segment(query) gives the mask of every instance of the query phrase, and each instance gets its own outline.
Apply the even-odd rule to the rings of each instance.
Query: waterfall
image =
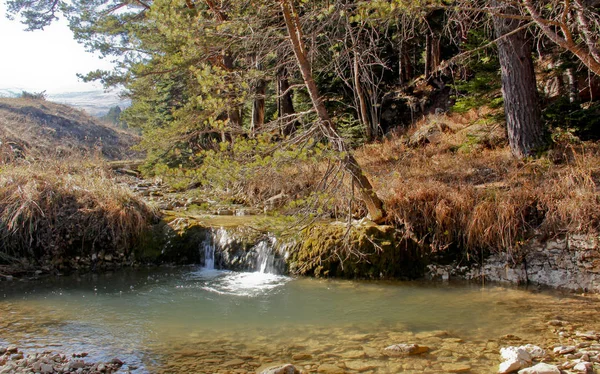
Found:
[[[285,261],[282,257],[277,255],[275,236],[269,235],[253,242],[244,241],[244,233],[234,229],[220,227],[222,228],[209,228],[199,246],[200,256],[205,270],[212,270],[216,268],[238,271],[252,271],[260,273],[279,274],[285,273],[286,269]]]
[[[215,247],[212,236],[210,236],[200,244],[204,253],[204,268],[210,270],[214,269],[214,263]]]
[[[257,244],[254,248],[257,254],[256,269],[261,273],[277,273],[275,266],[274,267],[275,257],[273,251],[273,244],[266,240],[263,240]]]
[[[211,270],[215,269],[215,255],[216,251],[221,251],[232,243],[232,238],[229,234],[227,230],[223,228],[217,229],[210,229],[210,231],[200,245],[200,249],[204,255],[204,269]]]

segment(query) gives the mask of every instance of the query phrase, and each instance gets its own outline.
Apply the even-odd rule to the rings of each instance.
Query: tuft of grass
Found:
[[[4,165],[0,171],[0,263],[7,263],[24,259],[35,259],[41,264],[56,264],[66,257],[82,256],[101,251],[126,255],[154,218],[155,212],[125,186],[116,183],[109,167],[99,161],[79,160],[48,160],[43,163]]]

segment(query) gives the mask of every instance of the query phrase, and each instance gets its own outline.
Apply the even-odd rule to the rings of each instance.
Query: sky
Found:
[[[13,22],[5,17],[6,11],[4,0],[0,0],[0,89],[16,89],[37,92],[45,91],[50,94],[54,93],[77,92],[97,90],[101,90],[102,86],[97,83],[83,83],[77,78],[76,73],[85,73],[98,69],[111,69],[111,63],[106,59],[101,59],[96,55],[86,52],[84,47],[76,42],[67,26],[66,20],[62,19],[43,30],[28,32],[23,31],[25,27],[16,18]]]

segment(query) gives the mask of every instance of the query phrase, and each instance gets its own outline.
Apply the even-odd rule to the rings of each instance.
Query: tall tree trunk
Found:
[[[292,93],[288,79],[287,69],[283,66],[277,73],[277,85],[278,83],[277,102],[278,114],[280,118],[294,114],[295,112],[292,99]],[[284,136],[288,136],[295,132],[295,121],[289,121],[282,127],[282,132]]]
[[[497,42],[501,68],[502,86],[509,142],[512,153],[519,158],[530,156],[544,144],[544,133],[541,120],[541,113],[532,58],[531,40],[528,38],[526,29],[515,33],[523,22],[511,17],[493,16],[493,20],[495,31],[498,37],[511,33]],[[492,0],[492,6],[497,8],[497,12],[509,15],[518,15],[517,9],[499,0]]]
[[[258,130],[264,125],[265,117],[265,103],[266,83],[264,79],[260,78],[256,81],[255,92],[255,97],[253,102],[252,115],[252,124],[251,122],[252,133]],[[255,64],[256,69],[260,71],[262,70],[262,64],[257,60]]]
[[[346,171],[350,173],[353,183],[358,187],[360,196],[367,207],[369,218],[375,222],[379,222],[383,220],[385,215],[383,204],[374,191],[372,186],[348,148],[343,139],[338,133],[334,125],[331,121],[312,75],[311,67],[302,38],[302,33],[298,17],[293,4],[293,0],[280,0],[281,7],[289,36],[303,79],[307,87],[311,100],[320,120],[319,124],[326,135],[339,152],[345,154],[343,161],[343,165]]]
[[[568,90],[569,98],[570,103],[574,103],[578,101],[579,97],[579,95],[578,82],[573,68],[571,67],[570,67],[565,70],[564,75],[567,79]]]
[[[235,106],[231,107],[228,107],[226,111],[230,124],[230,126],[239,128],[241,125],[241,113],[239,108]],[[228,53],[224,52],[222,57],[223,61],[223,66],[229,71],[234,71],[234,60],[232,56]]]
[[[364,127],[366,132],[366,136],[368,140],[373,140],[373,132],[371,122],[369,117],[369,113],[368,108],[363,92],[361,85],[360,74],[360,67],[358,53],[355,49],[353,59],[354,79],[355,93],[358,99],[359,105],[358,111],[359,117]]]
[[[426,35],[425,46],[425,69],[424,71],[425,79],[427,79],[431,73],[431,69],[432,49],[432,37],[429,31]]]

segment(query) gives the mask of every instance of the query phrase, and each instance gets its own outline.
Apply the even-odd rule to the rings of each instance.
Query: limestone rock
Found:
[[[321,364],[317,369],[318,374],[319,373],[326,374],[345,374],[346,372],[345,370],[335,365],[331,364]]]
[[[520,347],[516,347],[510,346],[511,347],[501,348],[500,351],[500,355],[504,361],[514,360],[523,362],[524,364],[531,363],[532,359],[531,354],[527,350]]]
[[[554,353],[562,355],[574,352],[576,351],[576,347],[574,346],[557,346],[559,347],[555,347],[553,350]]]
[[[520,370],[519,370],[518,374],[560,374],[560,370],[556,366],[544,363],[540,363],[534,366]]]
[[[573,368],[574,371],[576,371],[584,373],[589,373],[593,372],[593,364],[589,362],[578,362]]]
[[[220,366],[225,367],[242,366],[245,362],[244,360],[238,359],[234,359],[225,362]]]
[[[516,347],[510,346],[511,347],[501,348],[500,353],[503,360],[499,367],[498,373],[504,374],[513,372],[528,366],[532,361],[531,354],[527,350],[520,347]]]
[[[305,353],[301,353],[299,354],[294,354],[292,357],[293,360],[298,361],[310,360],[313,356],[310,354]]]
[[[448,126],[444,124],[433,123],[423,126],[413,133],[408,140],[408,145],[412,147],[417,147],[421,145],[429,143],[436,144],[440,143],[443,135],[443,132],[448,129]]]
[[[54,369],[52,365],[48,364],[42,364],[41,363],[40,368],[41,373],[45,374],[49,373],[53,373],[54,371]]]
[[[387,347],[384,349],[384,353],[389,356],[403,356],[416,355],[428,352],[430,347],[424,346],[420,346],[416,344],[396,344]]]
[[[528,344],[518,347],[520,349],[526,350],[530,355],[532,359],[540,359],[546,356],[546,351],[540,347],[535,345],[529,344]]]
[[[511,373],[517,371],[523,367],[523,363],[518,360],[513,359],[502,362],[499,366],[498,374],[506,374]]]
[[[588,332],[576,332],[576,336],[582,338],[589,340],[600,340],[600,333],[598,333],[594,331],[590,331]]]
[[[453,363],[448,363],[450,364],[446,364],[442,365],[442,370],[443,368],[444,372],[451,373],[461,373],[468,372],[471,370],[471,366],[463,364]]]
[[[290,364],[285,364],[283,365],[275,366],[267,368],[261,371],[257,371],[257,373],[264,374],[300,374],[300,371]]]

